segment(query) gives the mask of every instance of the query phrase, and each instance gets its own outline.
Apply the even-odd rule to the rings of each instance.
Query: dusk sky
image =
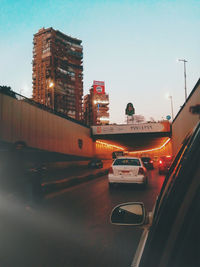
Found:
[[[112,0],[108,1],[98,0],[60,0],[56,1],[20,0],[0,0],[0,85],[11,86],[12,90],[29,97],[32,95],[32,63],[33,35],[42,27],[51,27],[73,37],[81,39],[83,47],[84,83],[84,95],[87,94],[94,80],[105,81],[106,91],[110,98],[110,123],[125,123],[125,110],[127,102],[132,102],[137,114],[144,115],[147,121],[151,116],[157,121],[171,114],[170,100],[165,97],[167,93],[172,96],[175,116],[185,100],[183,63],[176,59],[187,59],[187,90],[188,96],[200,77],[200,0]]]

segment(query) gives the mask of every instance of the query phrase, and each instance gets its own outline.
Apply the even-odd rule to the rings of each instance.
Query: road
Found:
[[[149,171],[149,184],[148,188],[144,189],[140,186],[121,186],[109,191],[106,176],[54,193],[47,195],[41,206],[26,210],[21,204],[16,201],[13,203],[8,201],[1,206],[1,212],[3,219],[1,222],[0,260],[1,266],[19,266],[64,267],[62,266],[71,267],[126,267],[130,266],[131,262],[142,232],[142,229],[129,226],[119,226],[111,225],[109,221],[109,216],[112,209],[117,204],[130,201],[143,201],[148,211],[151,210],[162,185],[164,177],[157,174],[157,170]]]

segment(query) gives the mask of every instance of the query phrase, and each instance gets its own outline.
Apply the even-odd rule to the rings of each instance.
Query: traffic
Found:
[[[53,131],[56,145],[51,141],[49,148],[56,150],[51,152],[40,149],[47,145],[46,138],[34,139],[33,145],[38,144],[38,148],[33,148],[24,141],[4,142],[1,148],[1,166],[0,170],[1,184],[1,210],[2,218],[1,229],[2,235],[0,243],[2,248],[0,257],[5,266],[40,266],[41,262],[46,266],[111,266],[156,267],[167,266],[194,267],[199,266],[198,250],[192,244],[198,244],[198,227],[199,219],[198,215],[199,165],[199,136],[198,109],[190,108],[190,114],[186,108],[186,114],[190,120],[193,112],[196,117],[191,127],[185,124],[185,128],[178,132],[182,117],[178,117],[172,125],[165,121],[153,123],[148,123],[148,128],[143,124],[132,127],[128,125],[113,125],[97,126],[92,136],[89,128],[66,119],[56,118],[60,127],[64,125],[67,134],[60,144],[57,138],[66,132]],[[5,119],[1,118],[5,130],[2,136],[11,138],[12,122],[16,120],[17,113],[11,112],[14,116],[11,120],[10,115],[6,113],[9,123],[5,123]],[[5,109],[7,100],[23,109],[27,103],[19,101],[6,95],[0,95]],[[30,107],[33,113],[43,114],[45,111]],[[25,125],[21,130],[21,134],[30,136]],[[45,130],[36,127],[39,135]],[[12,258],[8,256],[8,251],[14,251]],[[48,119],[56,117],[52,114],[48,114]],[[19,253],[25,249],[24,255]],[[77,250],[81,252],[77,258]],[[68,131],[68,125],[73,126]]]

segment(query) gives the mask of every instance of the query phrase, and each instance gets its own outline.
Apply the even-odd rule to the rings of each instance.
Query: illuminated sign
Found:
[[[164,132],[170,132],[170,126],[169,122],[165,123],[166,122],[161,122],[159,123],[146,123],[136,124],[116,125],[112,125],[96,126],[92,126],[92,130],[94,135],[97,134],[113,134],[140,133],[145,133]]]
[[[105,83],[102,81],[93,81],[94,94],[105,94]]]

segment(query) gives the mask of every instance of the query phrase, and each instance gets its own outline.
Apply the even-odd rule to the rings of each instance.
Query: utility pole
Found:
[[[171,109],[172,121],[174,120],[173,106],[173,103],[172,96],[169,96],[169,98],[171,102]]]
[[[180,59],[178,60],[184,63],[184,82],[185,96],[185,102],[187,99],[187,92],[186,79],[186,64],[188,61],[184,59]]]

